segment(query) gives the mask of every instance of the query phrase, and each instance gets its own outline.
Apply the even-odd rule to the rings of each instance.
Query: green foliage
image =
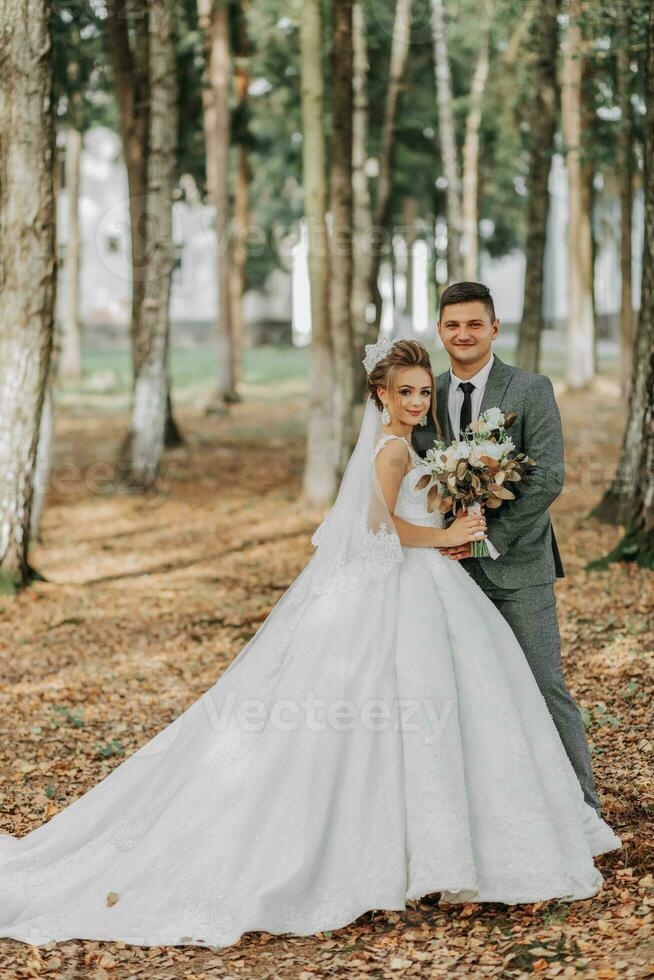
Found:
[[[252,48],[249,66],[252,80],[249,96],[249,118],[252,221],[265,237],[265,245],[249,248],[247,270],[249,285],[262,285],[271,269],[288,267],[287,237],[303,214],[302,171],[302,137],[300,91],[299,13],[292,5],[275,0],[250,5],[247,21],[247,32]]]
[[[181,0],[176,6],[176,51],[177,73],[178,129],[178,144],[177,161],[178,175],[189,174],[193,177],[202,195],[206,195],[205,145],[202,116],[202,83],[204,60],[201,33],[199,27],[195,0]]]
[[[248,247],[247,285],[260,286],[273,268],[289,268],[289,252],[303,209],[299,29],[300,0],[262,0],[246,5],[230,0],[233,59],[247,70],[251,81],[246,106],[232,102],[233,164],[240,145],[248,147],[251,172],[251,215],[257,238]],[[494,0],[490,28],[490,66],[480,132],[479,215],[483,222],[482,246],[498,257],[523,244],[529,138],[525,107],[533,85],[532,62],[526,46],[529,8],[522,0]],[[634,171],[640,167],[644,119],[644,66],[648,5],[646,0],[634,0],[626,10],[626,29],[617,6],[602,0],[586,7],[581,27],[587,46],[585,154],[599,179],[616,174],[616,137],[623,123],[617,110],[616,51],[627,44],[630,55],[634,137]],[[399,105],[390,215],[393,226],[401,225],[405,197],[416,197],[423,233],[431,246],[435,217],[445,215],[444,190],[435,186],[442,175],[429,3],[414,4],[408,70]],[[85,0],[71,7],[66,0],[55,0],[52,18],[54,70],[58,117],[64,122],[75,117],[82,130],[97,122],[118,129],[118,116],[103,26],[104,8]],[[203,47],[195,0],[182,0],[176,5],[177,35],[176,39],[179,103],[178,172],[192,174],[203,197],[206,192],[205,144],[202,121]],[[476,0],[447,0],[446,17],[458,151],[463,146],[471,83],[489,11]],[[368,56],[369,156],[379,154],[396,0],[364,0]],[[333,55],[329,3],[324,2],[324,71],[326,82],[325,126],[328,144],[331,126],[329,91]],[[369,185],[373,201],[377,187],[373,177]],[[562,33],[567,21],[560,17]]]
[[[94,125],[104,125],[113,128],[118,124],[114,98],[108,73],[108,62],[104,45],[102,18],[97,9],[89,0],[77,0],[74,4],[67,0],[54,0],[51,15],[52,52],[53,66],[53,88],[58,122],[74,126],[82,132]]]
[[[587,109],[582,159],[591,163],[596,174],[615,174],[618,163],[615,152],[619,130],[626,124],[618,112],[617,71],[617,52],[621,49],[628,49],[630,64],[630,90],[632,106],[632,122],[635,140],[633,167],[638,170],[637,144],[642,143],[644,131],[645,91],[645,47],[649,6],[648,0],[636,0],[628,5],[617,5],[604,2],[586,5],[580,22],[583,38],[588,45],[587,70],[583,88],[583,99]],[[624,15],[626,23],[621,20]]]

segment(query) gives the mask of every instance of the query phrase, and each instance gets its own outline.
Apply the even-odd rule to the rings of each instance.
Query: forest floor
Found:
[[[281,399],[261,399],[236,405],[229,419],[206,418],[200,409],[184,404],[178,414],[186,444],[165,454],[161,495],[142,498],[112,484],[112,462],[125,425],[124,416],[63,408],[57,419],[55,465],[39,543],[32,550],[31,561],[45,577],[15,598],[0,596],[0,831],[23,835],[85,792],[208,689],[270,611],[311,554],[310,535],[322,516],[298,504],[304,449],[302,426],[305,398],[288,393]],[[650,938],[654,897],[651,816],[654,803],[651,725],[654,575],[621,563],[599,573],[585,570],[588,560],[608,552],[621,533],[586,516],[613,472],[622,436],[622,410],[609,384],[591,393],[560,395],[567,445],[567,484],[552,513],[568,576],[557,585],[566,679],[584,714],[606,819],[624,841],[623,849],[596,859],[606,883],[595,898],[570,904],[554,901],[522,906],[473,904],[445,909],[426,899],[410,903],[406,912],[369,912],[347,928],[306,938],[251,933],[224,950],[195,947],[139,948],[116,943],[70,941],[41,948],[0,940],[1,978],[198,978],[463,977],[582,976],[605,979],[650,976],[654,956]]]

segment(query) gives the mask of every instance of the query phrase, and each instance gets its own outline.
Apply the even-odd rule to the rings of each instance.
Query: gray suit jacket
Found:
[[[549,378],[507,365],[496,356],[485,389],[480,411],[499,406],[504,413],[517,412],[517,418],[510,431],[518,452],[525,452],[538,463],[525,482],[511,485],[517,500],[506,502],[497,510],[487,510],[487,536],[500,553],[498,558],[467,559],[462,563],[478,562],[494,585],[509,589],[548,583],[565,576],[548,509],[562,490],[564,478],[564,450],[560,416]],[[448,411],[449,370],[437,377],[437,413],[444,440],[448,443],[453,440]],[[428,426],[413,429],[413,445],[422,456],[431,445],[436,435],[434,422],[430,415]]]

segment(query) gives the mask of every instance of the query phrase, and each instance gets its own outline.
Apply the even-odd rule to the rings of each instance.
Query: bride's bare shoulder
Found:
[[[392,471],[396,472],[401,467],[402,476],[407,472],[411,458],[409,443],[403,437],[392,435],[384,435],[375,446],[375,467],[378,473]]]

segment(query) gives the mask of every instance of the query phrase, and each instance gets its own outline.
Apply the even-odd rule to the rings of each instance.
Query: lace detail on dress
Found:
[[[369,463],[370,470],[361,481],[360,490],[355,496],[357,503],[350,514],[334,507],[314,532],[311,541],[318,550],[306,572],[305,587],[310,595],[326,595],[343,596],[370,583],[382,581],[404,558],[404,553],[387,508],[374,469],[374,463]],[[390,439],[401,438],[393,435],[385,435],[374,448],[374,456]],[[412,461],[419,458],[406,439],[402,439],[409,449]]]
[[[403,561],[404,556],[397,532],[384,523],[375,531],[367,527],[365,516],[360,514],[358,530],[358,544],[355,557],[340,556],[332,563],[312,576],[312,594],[317,595],[331,594],[342,596],[371,582],[377,582],[386,577],[397,563]]]

